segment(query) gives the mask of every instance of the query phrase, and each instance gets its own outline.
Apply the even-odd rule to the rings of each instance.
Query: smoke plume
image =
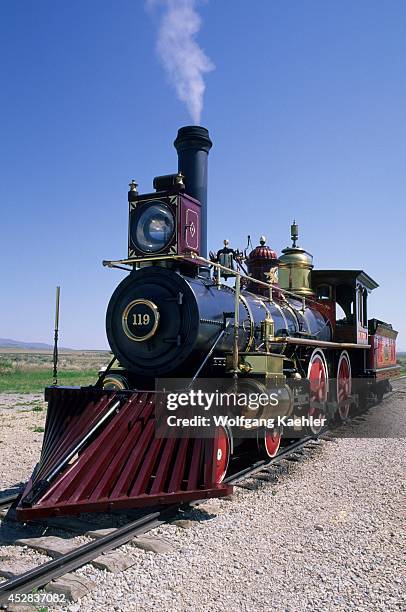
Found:
[[[203,97],[205,89],[204,74],[214,69],[214,65],[197,43],[194,38],[201,28],[201,20],[196,10],[197,0],[147,0],[147,9],[158,8],[160,17],[157,45],[157,53],[168,75],[171,85],[175,88],[178,98],[185,103],[194,123],[199,125],[203,104]]]

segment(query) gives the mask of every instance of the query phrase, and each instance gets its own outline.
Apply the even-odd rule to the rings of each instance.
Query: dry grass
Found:
[[[22,369],[26,370],[37,369],[48,369],[53,367],[53,357],[51,352],[12,351],[4,349],[0,351],[0,373],[7,370],[14,369]],[[62,370],[72,370],[97,369],[108,362],[111,357],[109,351],[63,351],[59,353],[58,362],[58,367]]]

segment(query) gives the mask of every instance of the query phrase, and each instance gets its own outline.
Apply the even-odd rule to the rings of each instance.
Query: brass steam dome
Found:
[[[313,292],[311,286],[311,271],[313,268],[313,259],[312,255],[297,245],[298,235],[298,226],[295,221],[291,226],[291,238],[293,243],[291,247],[284,248],[279,259],[279,284],[282,289],[288,290],[303,296],[312,296]]]

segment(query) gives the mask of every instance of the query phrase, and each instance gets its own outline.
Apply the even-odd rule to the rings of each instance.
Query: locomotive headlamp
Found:
[[[146,258],[150,261],[156,258],[158,260],[161,256],[195,253],[199,254],[201,234],[200,223],[200,203],[184,193],[162,192],[158,194],[149,194],[141,195],[130,190],[129,195],[129,233],[128,254],[129,258],[140,259]]]
[[[138,208],[131,221],[130,232],[131,241],[139,250],[145,253],[157,253],[165,249],[171,240],[175,230],[175,220],[173,212],[164,202],[153,200],[144,204]]]

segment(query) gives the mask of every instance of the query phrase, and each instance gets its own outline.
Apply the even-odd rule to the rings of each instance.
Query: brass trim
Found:
[[[278,343],[297,344],[307,346],[331,348],[331,349],[336,348],[342,349],[345,348],[350,348],[367,349],[371,348],[370,345],[364,344],[363,345],[352,343],[344,343],[325,341],[311,339],[299,338],[287,336],[288,337],[276,337],[274,342]]]
[[[294,269],[298,268],[303,269],[311,269],[309,264],[300,261],[296,262],[297,261],[291,262],[291,261],[286,263],[281,261],[279,265],[278,263],[278,268],[287,269]]]
[[[274,306],[279,310],[283,320],[284,320],[285,324],[285,328],[288,332],[289,327],[288,325],[288,321],[285,315],[285,313],[281,306],[279,304],[275,303],[274,302]],[[282,346],[282,348],[283,353],[286,349],[286,345]],[[286,304],[287,303],[288,303],[286,299],[285,297]]]
[[[249,304],[246,298],[240,292],[240,296],[239,296],[241,301],[244,305],[248,313],[250,328],[250,336],[245,350],[250,350],[251,347],[254,341],[255,327],[253,314]]]
[[[104,378],[103,383],[103,389],[107,389],[107,384],[110,384],[115,385],[114,388],[120,390],[124,390],[128,389],[128,387],[123,380],[122,377],[118,377],[113,374],[114,375],[109,375]]]
[[[260,306],[265,310],[265,316],[261,323],[261,340],[262,344],[265,344],[266,351],[269,352],[269,348],[268,344],[269,336],[266,340],[263,336],[263,331],[266,325],[265,322],[266,320],[272,327],[272,338],[274,337],[275,327],[274,320],[265,300],[258,298],[257,302],[258,302]],[[271,304],[271,301],[267,303]]]
[[[389,366],[381,368],[366,369],[365,371],[369,373],[375,373],[384,372],[392,370],[399,370],[400,372],[401,366],[399,365],[392,365],[394,366]]]
[[[126,307],[122,315],[122,326],[124,331],[128,338],[132,340],[137,342],[141,342],[147,340],[152,337],[155,333],[157,329],[159,322],[160,318],[160,314],[158,309],[156,305],[152,301],[145,299],[136,299],[129,303]],[[141,304],[145,305],[150,308],[153,312],[155,317],[155,321],[153,326],[149,333],[142,337],[138,337],[131,333],[130,329],[129,331],[127,320],[130,309],[137,304]]]
[[[250,335],[245,349],[249,351],[254,341],[255,335],[255,326],[253,314],[249,304],[247,300],[240,290],[240,287],[238,287],[238,303],[241,301],[246,311],[248,316],[249,326],[249,331]],[[234,292],[235,296],[235,304],[237,301],[236,291],[235,287],[226,286]],[[242,323],[244,331],[246,331],[245,326],[244,328],[244,322]],[[239,321],[237,326],[239,329]]]
[[[285,328],[288,329],[288,324],[287,319],[284,312],[282,308],[278,303],[262,298],[258,297],[258,300],[264,308],[266,315],[264,316],[269,316],[275,326],[275,323],[270,309],[271,305],[277,310],[278,310],[285,324]],[[286,349],[286,345],[282,346],[282,354]],[[274,342],[274,338],[270,343]],[[287,304],[289,303],[285,300]],[[274,332],[275,328],[274,326]]]
[[[235,301],[234,324],[234,335],[233,358],[233,369],[234,375],[236,378],[238,374],[239,362],[239,315],[240,293],[240,277],[236,275],[235,282]]]

